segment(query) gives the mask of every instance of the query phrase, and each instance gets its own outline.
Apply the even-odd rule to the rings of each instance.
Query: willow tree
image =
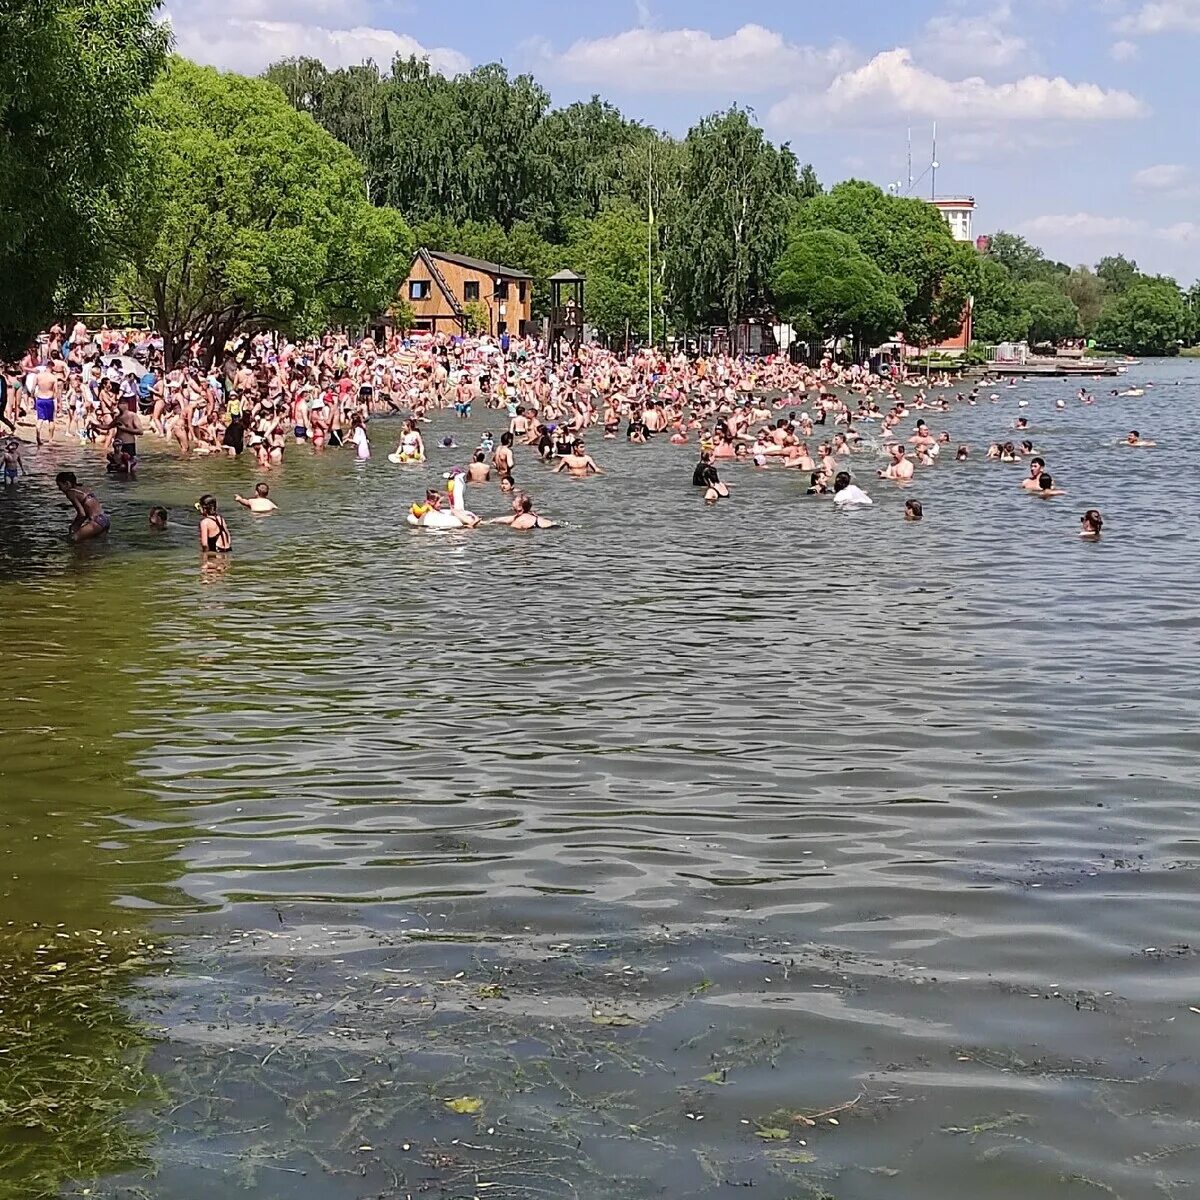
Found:
[[[189,347],[209,363],[235,332],[266,328],[305,332],[331,324],[357,323],[382,311],[391,301],[411,259],[412,239],[407,225],[396,211],[375,207],[366,199],[362,167],[350,151],[308,117],[292,108],[276,86],[174,59],[153,88],[136,145],[136,186],[119,242],[125,258],[124,289],[133,304],[144,306],[152,315],[170,365]]]
[[[686,154],[677,201],[674,235],[666,252],[666,286],[682,318],[692,325],[724,320],[731,327],[747,311],[765,300],[770,273],[784,246],[789,220],[803,195],[796,158],[788,146],[774,147],[742,108],[735,107],[704,119],[689,131],[684,146]]]
[[[58,304],[69,304],[103,282],[108,268],[114,192],[125,174],[137,120],[137,102],[165,61],[167,34],[153,19],[157,0],[6,0],[0,7],[0,280],[0,353],[16,353],[48,321]]]

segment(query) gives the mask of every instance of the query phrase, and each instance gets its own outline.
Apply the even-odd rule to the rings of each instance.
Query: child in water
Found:
[[[1103,519],[1099,510],[1092,509],[1086,511],[1081,518],[1080,536],[1086,538],[1099,538],[1103,525]]]
[[[27,473],[20,455],[20,443],[15,439],[9,439],[5,446],[2,463],[4,485],[7,487],[15,484],[19,476]]]

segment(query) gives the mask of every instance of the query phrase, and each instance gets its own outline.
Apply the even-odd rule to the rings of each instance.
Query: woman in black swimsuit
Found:
[[[232,541],[229,529],[223,517],[218,514],[217,502],[214,496],[207,494],[201,497],[197,506],[201,514],[201,520],[199,524],[199,540],[203,552],[223,554],[228,553],[232,550]]]

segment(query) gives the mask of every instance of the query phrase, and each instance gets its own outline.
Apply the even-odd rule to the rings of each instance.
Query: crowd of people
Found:
[[[526,453],[577,479],[603,473],[586,446],[592,435],[639,445],[659,438],[697,452],[692,481],[708,505],[731,499],[729,469],[797,470],[809,496],[828,496],[838,509],[871,506],[866,479],[908,488],[944,454],[961,463],[973,450],[929,426],[954,407],[998,399],[947,375],[910,381],[825,358],[815,366],[774,358],[695,357],[651,349],[624,356],[590,345],[571,358],[556,362],[532,339],[432,336],[351,339],[335,332],[305,341],[262,332],[237,338],[211,364],[192,354],[167,363],[161,341],[147,330],[91,329],[81,321],[48,330],[19,362],[0,366],[0,418],[12,431],[3,453],[4,486],[14,486],[29,468],[21,449],[74,441],[93,450],[108,473],[134,480],[145,438],[178,455],[248,455],[265,472],[295,453],[351,452],[360,461],[370,460],[379,417],[394,414],[402,421],[391,463],[420,465],[429,457],[423,426],[467,419],[476,407],[493,414],[499,437],[487,432],[472,449],[467,466],[445,473],[446,490],[429,489],[407,514],[410,525],[450,529],[494,523],[519,531],[554,527],[519,481]],[[69,536],[79,542],[107,534],[112,522],[96,492],[62,470],[56,483],[75,511]],[[1029,464],[1023,487],[1044,500],[1064,496],[1031,440],[989,445],[986,458]],[[199,499],[197,539],[206,554],[229,554],[234,538],[213,494]],[[509,500],[510,510],[488,521],[467,509],[464,489],[494,482]],[[253,497],[234,500],[255,515],[276,511],[267,482],[260,482]],[[1087,510],[1080,532],[1096,538],[1104,525],[1100,512]],[[903,517],[916,522],[925,516],[921,500],[908,497]],[[170,514],[155,505],[149,523],[163,529]],[[873,453],[886,458],[877,469],[855,469]],[[434,444],[457,450],[453,432]],[[1128,445],[1152,446],[1132,430]]]

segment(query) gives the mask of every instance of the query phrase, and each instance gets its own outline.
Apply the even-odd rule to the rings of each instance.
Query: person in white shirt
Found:
[[[834,502],[839,508],[855,505],[872,505],[873,501],[864,491],[852,482],[848,472],[842,471],[837,474],[834,481]]]

